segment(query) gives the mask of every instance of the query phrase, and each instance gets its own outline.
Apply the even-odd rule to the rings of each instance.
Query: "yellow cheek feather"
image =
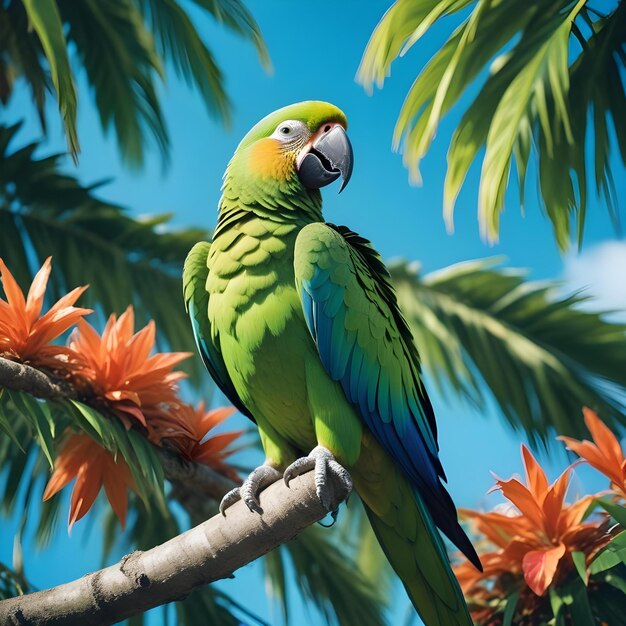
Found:
[[[251,147],[249,164],[251,173],[259,177],[285,181],[292,177],[295,162],[295,154],[287,150],[281,149],[280,143],[276,139],[270,138],[266,138],[258,141]]]

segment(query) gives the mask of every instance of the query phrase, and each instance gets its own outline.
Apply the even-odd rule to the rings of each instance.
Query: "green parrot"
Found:
[[[353,158],[345,114],[334,105],[319,101],[307,101],[282,108],[259,121],[242,140],[226,170],[213,241],[197,243],[189,253],[184,270],[184,296],[201,357],[217,385],[239,410],[256,422],[266,458],[264,465],[253,471],[241,487],[225,495],[221,511],[241,497],[252,511],[262,513],[256,494],[282,476],[287,483],[292,477],[314,468],[318,496],[327,508],[332,498],[330,474],[358,492],[381,546],[426,626],[472,625],[472,621],[437,527],[480,569],[476,552],[459,524],[454,504],[441,482],[446,477],[438,456],[437,430],[433,410],[423,385],[418,351],[400,310],[387,268],[369,242],[347,228],[324,222],[320,188],[342,177],[342,189],[351,177]]]

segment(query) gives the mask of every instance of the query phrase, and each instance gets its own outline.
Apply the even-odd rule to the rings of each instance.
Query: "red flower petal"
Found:
[[[529,551],[523,558],[522,565],[525,581],[533,592],[539,596],[543,595],[545,591],[552,581],[556,572],[560,560],[565,553],[566,548],[562,543],[549,549]]]

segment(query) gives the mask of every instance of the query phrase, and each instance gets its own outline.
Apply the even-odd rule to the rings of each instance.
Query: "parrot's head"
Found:
[[[352,147],[346,133],[347,121],[343,112],[334,105],[320,101],[305,101],[282,108],[265,117],[252,128],[240,143],[226,171],[224,192],[228,195],[229,187],[253,199],[257,196],[263,197],[275,190],[282,196],[291,196],[316,193],[318,189],[338,179],[342,179],[340,191],[345,187],[351,176],[353,165]]]

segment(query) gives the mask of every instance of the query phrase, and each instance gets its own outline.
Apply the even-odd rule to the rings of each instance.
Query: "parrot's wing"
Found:
[[[207,259],[211,244],[207,242],[199,242],[192,247],[185,261],[183,273],[183,292],[185,305],[191,321],[195,341],[199,352],[206,367],[214,381],[220,389],[239,411],[254,421],[253,417],[241,401],[232,383],[223,360],[218,344],[219,338],[214,339],[211,332],[211,328],[208,316],[208,307],[209,295],[206,289],[206,283],[208,275]]]
[[[345,393],[377,440],[401,467],[413,485],[418,489],[436,524],[472,560],[478,561],[474,550],[458,522],[454,504],[439,479],[445,477],[438,455],[437,433],[433,410],[422,383],[419,358],[410,330],[399,309],[388,271],[370,243],[345,227],[315,222],[303,228],[296,241],[294,262],[296,282],[308,328],[317,346],[322,363],[330,376],[341,384]]]

